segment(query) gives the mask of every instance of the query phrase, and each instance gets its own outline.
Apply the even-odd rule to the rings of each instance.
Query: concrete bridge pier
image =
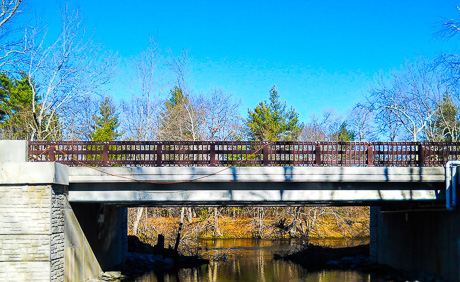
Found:
[[[397,269],[432,274],[450,281],[460,281],[460,209],[449,211],[445,209],[412,211],[400,211],[383,207],[371,207],[371,255],[379,263],[388,265]]]

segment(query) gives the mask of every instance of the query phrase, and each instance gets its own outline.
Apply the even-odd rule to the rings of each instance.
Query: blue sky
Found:
[[[419,57],[432,58],[443,52],[457,52],[459,40],[455,38],[449,41],[437,39],[434,34],[439,28],[440,23],[447,18],[460,18],[460,12],[456,10],[460,1],[447,0],[433,1],[272,1],[184,1],[150,1],[144,0],[134,1],[75,0],[69,2],[82,10],[87,28],[93,30],[95,38],[109,50],[116,51],[123,58],[129,58],[144,50],[148,46],[149,37],[153,36],[164,50],[170,48],[176,55],[183,49],[189,50],[190,70],[189,83],[195,91],[206,93],[215,88],[223,89],[241,101],[241,107],[244,114],[259,102],[268,98],[268,91],[275,83],[283,100],[299,112],[302,120],[306,121],[314,113],[319,113],[323,110],[334,109],[340,114],[344,114],[364,96],[379,75],[387,77],[390,71],[398,68],[407,61],[413,61]],[[58,11],[63,2],[54,0],[28,0],[30,7],[52,28],[58,25]],[[122,78],[112,86],[113,95],[120,98],[130,97],[119,86],[124,83]]]

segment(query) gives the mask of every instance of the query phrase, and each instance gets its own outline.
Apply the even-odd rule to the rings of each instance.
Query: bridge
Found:
[[[371,216],[371,242],[372,256],[379,262],[410,270],[426,270],[451,280],[460,280],[460,233],[459,229],[460,215],[456,207],[458,174],[456,168],[445,170],[445,163],[460,160],[460,143],[388,142],[243,142],[232,141],[122,142],[44,142],[0,141],[0,189],[3,196],[0,201],[1,232],[0,240],[16,241],[11,254],[0,259],[0,278],[7,279],[19,262],[35,269],[32,265],[38,265],[35,257],[30,258],[30,242],[24,245],[17,241],[19,234],[27,234],[35,244],[38,236],[48,236],[50,240],[48,253],[38,255],[53,277],[61,277],[70,281],[88,277],[123,260],[125,250],[126,206],[207,206],[240,205],[263,206],[311,205],[373,205]],[[101,268],[87,265],[76,270],[74,261],[82,261],[82,257],[92,257],[91,263]],[[44,225],[34,214],[38,209],[52,221]],[[62,242],[53,243],[53,238],[61,238]],[[431,247],[432,240],[437,240],[439,244]],[[60,246],[53,256],[54,245]],[[446,183],[446,177],[455,181]],[[420,245],[428,246],[425,251]]]
[[[404,202],[405,206],[418,201],[434,204],[445,201],[445,175],[443,166],[447,161],[459,159],[460,147],[454,143],[372,142],[261,142],[206,141],[190,142],[185,141],[167,142],[29,142],[29,159],[36,161],[55,161],[69,166],[69,202],[101,202],[131,205],[244,205],[264,205],[268,206],[329,204],[334,205],[368,205]],[[102,167],[95,170],[94,166]]]

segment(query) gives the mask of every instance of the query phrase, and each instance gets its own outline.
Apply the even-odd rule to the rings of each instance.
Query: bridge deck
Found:
[[[278,205],[301,204],[338,204],[342,205],[361,204],[373,204],[385,202],[412,202],[419,201],[436,202],[445,200],[445,175],[444,168],[436,167],[272,167],[234,167],[226,169],[217,167],[145,167],[129,168],[125,167],[103,168],[71,167],[69,171],[69,181],[70,185],[69,200],[76,202],[111,202],[121,204],[176,205]]]

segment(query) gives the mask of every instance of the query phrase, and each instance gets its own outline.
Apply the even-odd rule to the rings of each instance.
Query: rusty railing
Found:
[[[29,146],[29,160],[34,161],[54,161],[71,166],[215,166],[364,166],[444,166],[448,160],[460,160],[460,142],[280,142],[221,141],[140,141],[89,142],[81,141],[59,141],[55,142],[39,141],[30,141]]]

